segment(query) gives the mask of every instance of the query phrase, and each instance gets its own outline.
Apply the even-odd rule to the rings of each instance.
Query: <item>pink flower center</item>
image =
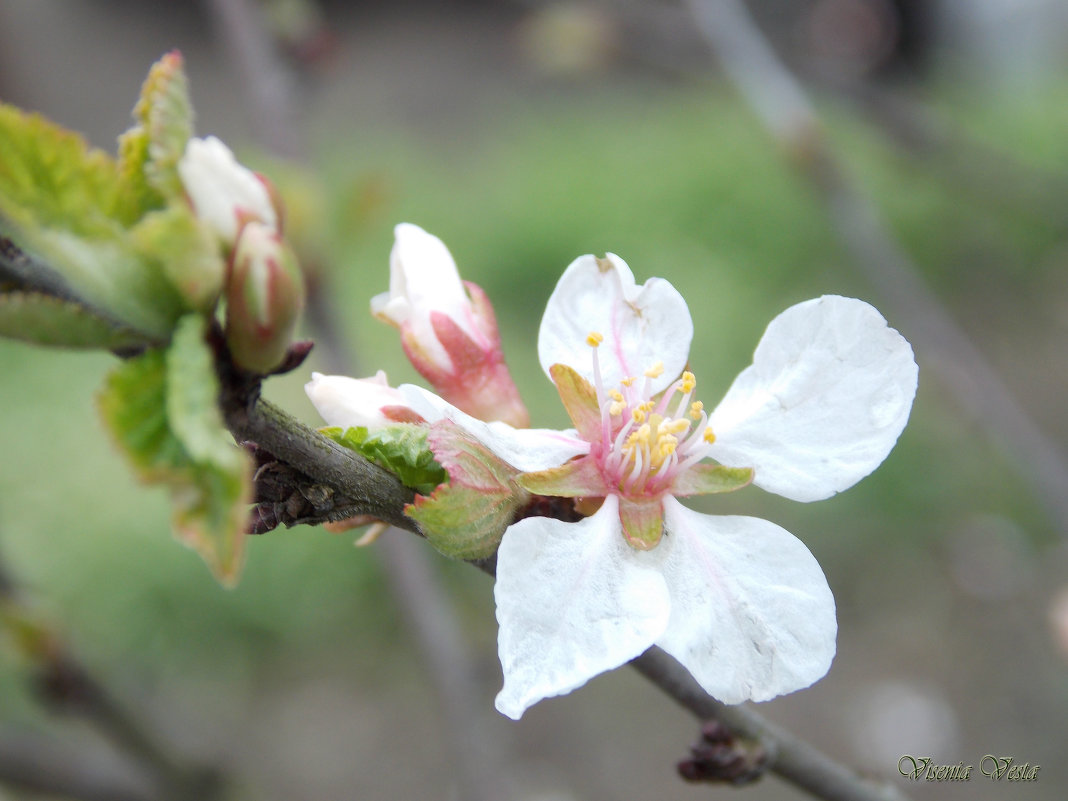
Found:
[[[658,495],[669,489],[675,477],[708,456],[715,438],[701,402],[692,400],[697,380],[689,370],[659,394],[652,394],[652,382],[664,372],[663,363],[658,362],[646,369],[643,377],[626,377],[615,388],[606,388],[602,380],[597,348],[603,340],[603,335],[593,332],[586,339],[592,349],[594,384],[601,415],[601,441],[592,443],[591,453],[597,459],[607,483],[617,487],[625,496]]]

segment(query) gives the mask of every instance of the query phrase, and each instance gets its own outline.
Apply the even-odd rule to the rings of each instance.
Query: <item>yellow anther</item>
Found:
[[[641,425],[639,429],[634,433],[639,442],[646,443],[649,441],[651,432],[650,426],[646,423]]]
[[[645,413],[641,406],[632,410],[632,418],[635,423],[643,423],[645,420]]]
[[[597,332],[590,332],[587,336],[586,341],[589,346],[596,348],[603,342],[604,336]]]
[[[699,420],[701,416],[701,412],[703,411],[703,402],[699,401],[691,403],[689,414],[690,417],[695,420]]]
[[[624,386],[629,387],[633,385],[636,379],[635,377],[627,377],[622,379],[620,383]]]
[[[654,379],[659,377],[664,371],[663,362],[659,361],[643,373],[646,377]]]
[[[621,402],[624,401],[624,397],[620,391],[616,389],[614,389],[608,392],[610,398],[617,402]]]
[[[681,385],[678,391],[685,393],[692,392],[696,386],[696,378],[692,372],[687,371],[682,374]]]
[[[616,401],[611,403],[609,407],[609,411],[611,416],[619,416],[626,407],[626,403],[622,401]]]
[[[654,401],[650,400],[642,403],[639,407],[643,411],[647,413],[651,411],[655,407],[656,403]]]
[[[687,430],[690,425],[689,421],[682,419],[675,419],[669,422],[661,424],[659,430],[663,432],[667,435],[673,435],[681,433]]]
[[[703,439],[710,444],[714,443],[716,439],[715,435],[711,428],[706,428],[706,429],[703,435]]]

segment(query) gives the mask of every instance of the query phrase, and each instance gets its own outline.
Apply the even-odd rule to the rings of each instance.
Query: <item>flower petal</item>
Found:
[[[825,296],[790,307],[771,322],[756,349],[753,364],[741,373],[710,418],[716,438],[710,455],[723,464],[754,467],[754,483],[764,489],[800,502],[826,498],[853,485],[884,461],[907,422],[917,385],[917,368],[910,345],[871,305],[859,300],[835,296]]]
[[[429,423],[448,418],[474,437],[506,462],[521,472],[534,472],[560,466],[575,456],[588,454],[590,444],[578,438],[573,431],[558,431],[550,429],[518,429],[498,421],[486,423],[463,412],[428,390],[406,383],[398,388],[409,406]]]
[[[669,617],[668,592],[658,566],[663,557],[658,551],[640,552],[628,546],[621,535],[616,497],[609,497],[596,514],[575,524],[539,517],[524,519],[508,528],[498,552],[495,594],[499,626],[499,654],[504,674],[504,685],[496,700],[496,709],[515,720],[540,699],[568,693],[601,672],[611,670],[644,652],[662,633]]]
[[[627,376],[640,376],[658,362],[663,362],[664,372],[652,382],[653,393],[666,388],[685,368],[693,332],[692,321],[684,299],[670,283],[663,279],[652,278],[642,285],[636,285],[632,272],[625,262],[610,252],[603,260],[590,255],[579,257],[564,272],[548,302],[539,333],[538,350],[540,362],[547,375],[553,364],[561,363],[572,367],[589,381],[593,382],[592,355],[586,336],[594,331],[604,336],[598,355],[603,385],[611,389]]]
[[[442,369],[450,369],[451,363],[445,350],[438,341],[431,322],[431,313],[435,311],[447,315],[471,338],[479,342],[486,339],[475,323],[472,306],[459,275],[454,259],[442,241],[414,224],[402,223],[395,226],[395,242],[390,255],[390,291],[373,296],[370,310],[377,317],[409,331],[409,335],[433,363]]]
[[[260,221],[271,227],[277,227],[277,216],[268,191],[262,180],[236,160],[231,150],[218,137],[211,136],[204,138],[191,138],[177,167],[183,185],[198,218],[208,223],[225,243],[232,246],[236,238],[241,216]]]
[[[834,656],[837,627],[834,600],[821,568],[803,543],[784,529],[766,520],[739,516],[709,516],[690,510],[672,497],[664,499],[667,555],[663,569],[671,597],[671,619],[657,644],[683,664],[708,693],[728,704],[748,700],[761,701],[808,686],[826,674]]]
[[[306,394],[322,418],[328,425],[346,428],[364,426],[370,428],[380,427],[396,419],[395,411],[406,406],[406,399],[397,389],[389,387],[385,372],[379,370],[374,377],[359,379],[342,376],[330,376],[313,372],[311,381],[305,384]],[[390,409],[395,414],[387,415],[382,409]]]

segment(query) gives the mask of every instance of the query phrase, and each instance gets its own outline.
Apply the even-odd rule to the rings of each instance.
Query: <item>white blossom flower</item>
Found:
[[[491,304],[477,284],[462,281],[452,256],[442,241],[414,224],[403,223],[395,226],[395,243],[390,255],[390,290],[371,298],[372,314],[400,329],[402,344],[411,363],[446,400],[482,419],[499,420],[518,426],[528,425],[529,417],[505,364],[496,319]]]
[[[676,498],[735,489],[750,481],[766,490],[799,501],[819,500],[848,488],[876,468],[889,453],[907,422],[918,379],[911,347],[870,304],[829,295],[792,306],[772,321],[755,351],[753,364],[741,373],[710,416],[695,398],[696,377],[685,369],[693,328],[685,301],[668,282],[655,278],[639,286],[624,261],[610,254],[604,259],[581,256],[565,271],[549,301],[539,333],[539,361],[555,383],[576,430],[539,432],[477,422],[424,389],[401,387],[411,406],[430,422],[446,415],[523,473],[517,480],[532,493],[605,500],[593,515],[574,524],[540,516],[520,520],[506,530],[498,552],[495,593],[504,684],[495,705],[515,720],[536,701],[569,692],[599,673],[622,665],[656,643],[679,661],[711,695],[727,703],[767,699],[808,686],[826,674],[835,653],[836,623],[834,600],[818,562],[798,539],[774,523],[752,517],[706,515],[686,507]]]
[[[210,225],[224,243],[233,246],[243,223],[252,220],[277,229],[280,222],[267,185],[261,177],[238,162],[229,148],[218,138],[210,136],[206,138],[191,138],[177,166],[181,181],[198,218]]]

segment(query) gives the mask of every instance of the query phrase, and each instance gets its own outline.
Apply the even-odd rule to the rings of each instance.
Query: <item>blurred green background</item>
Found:
[[[483,286],[495,304],[507,358],[537,426],[563,426],[566,416],[536,362],[535,341],[541,311],[562,269],[580,253],[613,251],[627,260],[639,279],[668,278],[689,301],[696,331],[691,360],[703,401],[711,406],[747,362],[767,322],[788,305],[826,292],[873,302],[914,344],[922,372],[912,419],[887,463],[858,486],[828,501],[803,506],[749,489],[700,508],[768,517],[799,536],[820,560],[839,606],[839,654],[828,676],[813,688],[760,706],[761,711],[834,755],[921,797],[1063,799],[1068,711],[1068,556],[1064,536],[979,420],[962,411],[927,356],[843,252],[817,194],[793,173],[755,118],[699,57],[680,70],[659,70],[626,55],[627,39],[604,18],[613,46],[595,63],[549,73],[538,58],[537,11],[493,4],[322,6],[335,43],[331,61],[304,68],[300,124],[309,137],[307,173],[279,167],[255,143],[256,122],[209,14],[183,9],[151,14],[137,4],[14,2],[0,9],[0,99],[40,111],[111,151],[150,62],[174,45],[185,52],[201,134],[219,133],[289,192],[294,228],[331,283],[344,336],[358,355],[354,375],[386,369],[393,384],[416,379],[391,329],[370,319],[368,298],[386,289],[393,223],[414,221],[447,242],[465,278]],[[195,555],[170,538],[165,493],[138,487],[97,424],[93,396],[112,357],[49,351],[0,341],[0,553],[34,607],[54,622],[85,661],[180,754],[223,762],[236,779],[235,798],[457,798],[447,732],[417,647],[393,601],[374,549],[353,549],[351,535],[300,527],[253,539],[243,582],[233,592],[218,588]],[[882,87],[921,100],[949,134],[930,148],[902,146],[883,125],[830,95],[821,96],[833,143],[945,306],[985,353],[1035,421],[1062,449],[1068,441],[1063,399],[1068,391],[1068,90],[1058,69],[992,82],[979,70],[930,69]],[[696,725],[629,670],[600,678],[565,699],[545,701],[514,724],[491,710],[498,683],[491,581],[473,569],[434,558],[473,654],[485,727],[504,754],[501,769],[518,799],[714,798],[738,791],[682,785],[672,767],[695,737]],[[933,789],[896,775],[903,753],[974,765],[987,752],[1043,765],[1038,781],[1021,788],[983,778]],[[47,716],[26,689],[26,665],[0,637],[0,733],[46,734],[95,747],[85,731]],[[312,425],[317,419],[300,386],[323,357],[315,353],[299,374],[269,381],[266,394]],[[742,793],[751,798],[801,798],[801,793],[771,778]]]

